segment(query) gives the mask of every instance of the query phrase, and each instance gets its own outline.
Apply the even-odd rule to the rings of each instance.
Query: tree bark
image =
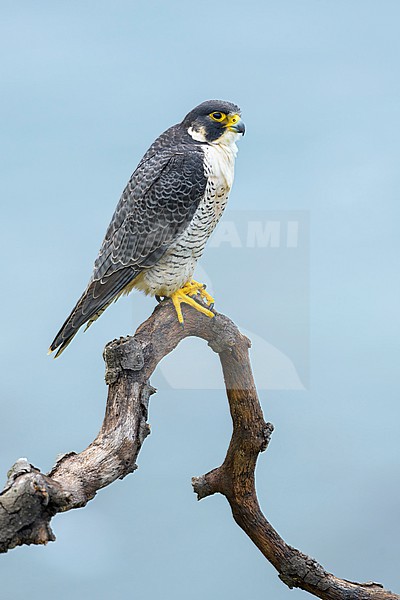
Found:
[[[106,381],[109,387],[105,416],[100,432],[92,443],[79,454],[71,452],[60,457],[49,474],[43,474],[25,459],[19,459],[9,471],[6,485],[0,496],[0,552],[5,552],[19,545],[44,544],[55,539],[50,526],[51,519],[55,514],[83,506],[94,497],[98,490],[134,471],[138,454],[150,428],[146,424],[149,396],[156,391],[149,384],[149,378],[162,358],[169,353],[186,337],[195,336],[203,338],[220,357],[233,424],[233,432],[225,460],[221,466],[200,477],[193,478],[192,485],[199,500],[218,492],[225,496],[230,505],[234,519],[278,572],[280,579],[291,588],[298,587],[317,597],[328,600],[400,600],[400,596],[386,590],[378,583],[356,583],[341,579],[325,571],[318,562],[290,546],[282,539],[261,512],[255,489],[255,469],[258,455],[267,448],[274,426],[265,422],[255,386],[249,359],[250,342],[229,318],[218,313],[211,319],[185,305],[184,309],[185,327],[181,327],[177,321],[171,302],[165,301],[158,305],[150,318],[140,326],[133,337],[121,338],[110,343],[105,347]]]

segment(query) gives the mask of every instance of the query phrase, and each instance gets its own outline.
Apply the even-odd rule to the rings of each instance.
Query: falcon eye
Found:
[[[223,121],[226,117],[227,116],[223,113],[219,112],[214,112],[210,114],[211,119],[215,121],[219,122]]]

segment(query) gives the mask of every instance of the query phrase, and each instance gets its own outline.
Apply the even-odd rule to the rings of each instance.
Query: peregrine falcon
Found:
[[[211,310],[213,299],[205,290],[205,286],[192,279],[195,267],[204,250],[207,241],[223,213],[234,178],[234,163],[237,152],[236,140],[246,132],[239,107],[227,101],[211,100],[202,103],[187,114],[181,123],[174,125],[159,136],[144,155],[123,192],[108,228],[95,263],[93,273],[86,289],[50,346],[49,353],[57,350],[56,357],[62,353],[84,323],[88,328],[114,300],[136,288],[158,298],[167,296],[172,300],[179,322],[183,324],[181,303],[186,303],[208,316],[213,317]]]

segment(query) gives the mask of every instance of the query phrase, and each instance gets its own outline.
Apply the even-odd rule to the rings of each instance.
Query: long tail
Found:
[[[124,289],[137,275],[138,271],[130,267],[126,267],[101,280],[97,280],[90,283],[56,336],[49,349],[49,354],[57,350],[55,357],[56,359],[62,353],[72,340],[82,325],[86,323],[88,328],[120,294]]]

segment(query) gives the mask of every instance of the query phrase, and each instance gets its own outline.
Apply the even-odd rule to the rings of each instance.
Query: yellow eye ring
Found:
[[[222,122],[225,118],[226,120],[226,115],[227,114],[216,111],[217,112],[214,112],[209,115],[211,119],[217,122]]]

